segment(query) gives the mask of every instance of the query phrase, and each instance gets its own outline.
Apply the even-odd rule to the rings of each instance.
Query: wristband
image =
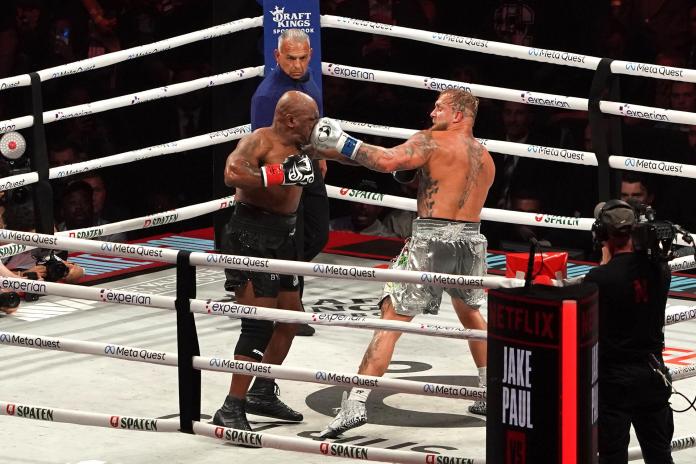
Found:
[[[267,187],[274,185],[279,185],[283,184],[285,176],[284,175],[284,170],[281,164],[269,164],[262,167],[261,170],[263,181],[263,185]]]
[[[340,151],[341,154],[351,159],[353,159],[357,150],[361,143],[359,140],[349,136],[346,136],[346,139]]]

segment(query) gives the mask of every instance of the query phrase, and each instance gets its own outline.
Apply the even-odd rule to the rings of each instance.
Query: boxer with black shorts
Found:
[[[308,143],[312,127],[320,116],[316,103],[310,96],[298,91],[289,91],[282,95],[276,105],[273,122],[270,127],[257,129],[242,139],[227,160],[225,170],[225,184],[236,188],[234,212],[228,225],[222,251],[226,253],[276,259],[297,260],[297,249],[294,236],[297,210],[303,186],[311,183],[315,175],[310,157],[300,152],[300,147]],[[296,311],[302,311],[297,276],[272,273],[244,271],[232,271],[227,274],[238,304],[278,308]],[[258,340],[269,336],[267,331],[255,330],[255,326],[242,326],[241,334],[236,346],[234,359],[279,364],[285,359],[296,331],[296,324],[276,323],[268,339]],[[217,425],[244,430],[251,430],[246,417],[246,396],[252,377],[245,375],[233,374],[229,393],[223,405],[214,415],[213,422]],[[302,415],[291,410],[294,415],[291,420],[302,420]],[[258,352],[257,346],[267,346],[263,353]],[[288,407],[276,398],[278,407]]]
[[[344,133],[336,121],[326,118],[320,119],[312,133],[313,156],[360,164],[377,171],[386,172],[395,171],[396,180],[409,183],[415,174],[420,176],[417,203],[418,218],[413,221],[413,235],[391,267],[403,269],[474,275],[486,275],[486,238],[479,233],[480,213],[496,172],[490,153],[472,136],[479,100],[470,93],[460,89],[449,89],[441,92],[430,115],[433,122],[431,129],[417,132],[403,144],[390,148],[369,145]],[[380,306],[382,319],[404,321],[411,321],[416,314],[438,312],[443,289],[424,285],[388,283]],[[381,377],[386,371],[401,333],[396,331],[376,330],[357,373]],[[368,389],[354,388],[342,402],[340,412],[322,433],[321,437],[333,437],[367,422],[365,402],[369,393]],[[452,303],[460,321],[465,328],[485,330],[487,324],[478,310],[485,297],[481,289],[446,289],[452,298]],[[485,341],[469,341],[470,350],[479,372],[479,385],[485,386],[487,357]],[[468,408],[471,413],[486,415],[486,403],[479,400]]]

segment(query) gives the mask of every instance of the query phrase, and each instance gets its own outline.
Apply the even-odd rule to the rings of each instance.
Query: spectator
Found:
[[[383,212],[385,207],[378,205],[374,205],[357,202],[352,202],[350,208],[350,215],[333,219],[330,223],[330,229],[336,231],[346,231],[375,236],[393,236],[394,234],[387,229],[384,224],[380,221],[379,217]],[[362,180],[356,188],[356,190],[367,192],[380,193],[376,183],[370,180]]]
[[[626,201],[633,200],[646,205],[652,206],[654,201],[654,193],[647,176],[631,171],[621,172],[621,181],[620,196],[621,200]]]
[[[102,218],[95,218],[93,202],[93,189],[88,183],[80,180],[69,183],[63,192],[60,201],[60,211],[63,219],[62,223],[58,224],[58,230],[63,231],[94,227],[107,224]],[[124,232],[101,236],[100,240],[104,241],[123,242],[127,239]]]
[[[412,222],[417,216],[417,212],[399,209],[393,209],[384,216],[383,223],[388,233],[395,236],[405,239],[412,235]],[[409,182],[404,182],[398,179],[399,185],[399,189],[401,196],[416,199],[420,178],[416,171],[413,179]]]

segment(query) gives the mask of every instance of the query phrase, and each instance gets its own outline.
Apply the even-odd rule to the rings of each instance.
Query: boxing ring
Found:
[[[411,323],[378,320],[374,308],[383,281],[397,281],[469,288],[500,288],[521,286],[520,280],[494,276],[479,277],[381,269],[378,262],[321,255],[312,264],[87,240],[114,233],[155,227],[226,209],[235,203],[231,197],[101,226],[48,235],[0,230],[0,257],[12,256],[35,247],[88,252],[99,255],[155,261],[177,266],[175,295],[137,292],[138,279],[118,282],[127,289],[79,286],[0,277],[0,288],[99,303],[98,308],[35,323],[0,317],[0,368],[4,372],[0,397],[0,421],[8,437],[1,453],[11,462],[189,462],[213,462],[233,456],[267,462],[297,458],[305,462],[323,462],[328,457],[411,463],[485,463],[485,420],[466,413],[466,402],[485,398],[485,390],[476,387],[475,366],[451,339],[486,339],[486,332],[462,329],[447,303],[438,319],[420,317]],[[558,51],[538,49],[324,15],[320,26],[385,35],[483,53],[622,74],[696,82],[696,71],[616,61]],[[694,125],[696,114],[608,101],[544,94],[322,62],[324,75],[432,90],[461,86],[479,97]],[[221,293],[224,268],[308,275],[305,299],[316,300],[344,289],[337,279],[351,280],[352,295],[373,295],[359,300],[360,311],[315,310],[302,314],[268,308],[236,305]],[[208,421],[230,377],[219,373],[239,373],[296,381],[282,383],[284,400],[292,404],[306,403],[311,409],[303,424],[261,423],[252,420],[252,433],[214,426]],[[262,65],[72,107],[41,111],[0,122],[0,134],[70,118],[81,117],[263,75]],[[235,361],[228,358],[241,317],[322,325],[322,330],[312,339],[296,339],[284,366]],[[0,181],[2,191],[94,170],[238,140],[251,129],[245,125],[47,170],[9,176]],[[262,25],[262,17],[244,19],[154,43],[32,73],[0,80],[0,90],[39,85],[48,80],[76,74]],[[492,152],[546,160],[691,178],[696,177],[696,166],[613,155],[605,157],[589,152],[479,139]],[[329,405],[338,405],[341,387],[368,386],[376,391],[367,402],[379,401],[383,417],[335,441],[323,441],[315,437],[332,415]],[[387,377],[378,378],[353,374],[371,331],[378,328],[416,334],[401,341]],[[594,219],[483,209],[482,220],[589,231]],[[671,298],[667,313],[666,339],[696,351],[696,309]],[[675,452],[675,462],[691,462],[696,456],[695,417],[693,411],[675,415]],[[353,197],[351,189],[327,185],[329,197],[415,211],[415,200],[385,195],[373,199]],[[405,139],[416,130],[341,120],[346,131]],[[672,368],[677,388],[691,398],[696,394],[696,364]],[[264,450],[215,446],[210,441],[174,433],[152,436],[104,429],[157,432],[186,432],[228,443],[260,447]],[[670,262],[673,272],[696,267],[692,255]],[[153,280],[171,278],[171,271],[160,271],[144,278]],[[209,275],[205,285],[196,286],[196,275]],[[641,451],[631,448],[631,459],[639,459]],[[116,364],[106,357],[133,362]]]

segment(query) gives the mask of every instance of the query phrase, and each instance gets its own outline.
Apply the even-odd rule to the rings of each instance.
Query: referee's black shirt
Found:
[[[665,309],[671,276],[667,263],[653,263],[643,254],[629,252],[617,254],[606,264],[592,269],[585,277],[585,282],[595,282],[599,288],[599,353],[601,364],[634,360],[647,360],[649,353],[654,353],[660,360],[664,342],[664,327]]]

